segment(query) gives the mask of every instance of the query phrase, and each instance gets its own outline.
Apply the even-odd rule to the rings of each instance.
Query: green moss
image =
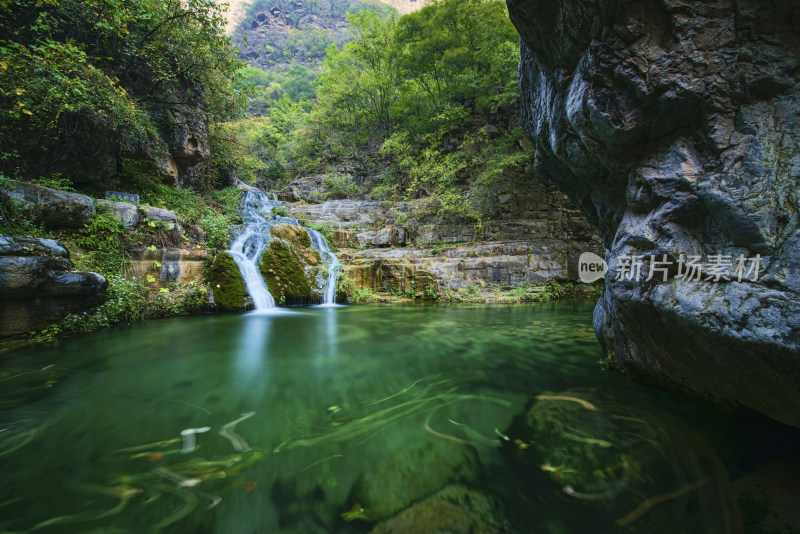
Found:
[[[323,269],[318,251],[312,248],[309,234],[303,228],[288,224],[278,224],[271,229],[272,238],[268,247],[262,255],[260,263],[260,272],[270,292],[277,301],[281,298],[318,299],[322,297],[320,290],[316,288],[316,279]]]
[[[209,282],[211,287],[214,292],[214,299],[217,306],[222,310],[239,311],[246,309],[248,295],[244,281],[233,257],[228,252],[224,252],[217,255],[211,267],[209,275]]]

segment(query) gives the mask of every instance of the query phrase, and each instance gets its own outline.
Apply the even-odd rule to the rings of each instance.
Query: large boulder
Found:
[[[279,198],[286,201],[291,202],[303,201],[308,202],[319,202],[322,198],[323,189],[322,184],[327,175],[321,174],[296,179],[291,182],[279,192]]]
[[[48,239],[18,238],[0,235],[0,337],[7,337],[26,333],[61,319],[68,314],[88,311],[102,302],[107,286],[105,278],[96,273],[71,270],[68,252],[60,243]]]
[[[800,426],[800,226],[797,182],[800,175],[800,125],[796,111],[800,102],[800,6],[791,0],[710,3],[697,0],[654,2],[508,0],[510,17],[522,36],[520,71],[521,124],[537,144],[537,170],[557,183],[601,232],[609,268],[606,290],[596,310],[597,334],[620,367],[640,381],[730,406],[747,406],[788,424]],[[700,275],[685,268],[690,258],[705,269]]]
[[[30,214],[39,223],[50,228],[81,228],[91,220],[96,214],[95,207],[93,200],[87,196],[81,194],[51,189],[40,185],[11,180],[8,185],[3,189],[3,193],[17,202],[20,209]]]
[[[124,227],[131,230],[135,229],[139,222],[140,217],[138,207],[134,204],[123,202],[113,201],[102,199],[97,201],[98,210],[105,210],[119,220]]]

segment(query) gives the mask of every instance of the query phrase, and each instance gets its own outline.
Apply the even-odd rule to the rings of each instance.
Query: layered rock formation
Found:
[[[70,313],[79,313],[89,310],[102,302],[108,282],[97,273],[73,271],[68,252],[64,246],[54,240],[0,236],[0,338],[26,333],[62,318]]]
[[[595,329],[606,349],[614,353],[617,364],[643,382],[709,399],[725,405],[745,405],[791,425],[800,426],[800,232],[800,194],[800,121],[796,120],[800,91],[800,6],[790,0],[719,2],[680,0],[618,2],[610,0],[548,2],[537,0],[508,0],[510,17],[522,36],[520,74],[522,128],[537,142],[537,169],[563,189],[601,233],[609,266],[606,291],[595,311]],[[702,268],[687,269],[690,261]]]

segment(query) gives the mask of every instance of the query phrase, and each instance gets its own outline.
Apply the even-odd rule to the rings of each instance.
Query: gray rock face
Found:
[[[148,206],[139,206],[138,209],[143,219],[163,223],[165,230],[174,230],[178,228],[178,222],[177,215],[173,212],[165,209]]]
[[[322,174],[298,178],[287,185],[279,194],[279,198],[286,201],[291,202],[303,201],[308,202],[317,202],[321,199],[323,182],[327,175]]]
[[[165,112],[172,126],[165,134],[165,139],[170,156],[167,160],[158,162],[162,174],[166,177],[175,177],[175,186],[194,186],[200,183],[200,168],[210,157],[211,151],[207,116],[199,111],[186,108],[181,109],[171,108]]]
[[[105,200],[98,200],[98,206],[102,206],[106,208],[108,212],[120,220],[123,226],[129,229],[135,229],[139,222],[139,212],[137,206],[129,203]]]
[[[294,205],[289,211],[289,216],[300,220],[311,220],[342,228],[347,228],[355,226],[372,226],[376,220],[385,220],[387,224],[392,224],[395,219],[405,213],[408,207],[401,203],[389,205],[379,201],[347,200],[332,200],[319,204],[304,204]]]
[[[97,273],[72,271],[67,250],[60,244],[52,240],[0,236],[0,338],[25,333],[61,318],[67,314],[87,311],[102,301],[108,282]]]
[[[656,3],[650,2],[508,0],[510,16],[522,36],[520,76],[522,126],[537,144],[537,170],[555,181],[600,231],[609,265],[608,285],[594,318],[599,340],[614,354],[617,363],[640,381],[729,405],[745,405],[788,424],[800,426],[800,194],[800,122],[796,116],[800,98],[800,5],[790,0],[711,3],[694,0]],[[698,256],[705,268],[699,279],[677,277],[680,257]],[[760,255],[759,276],[735,276],[737,258],[753,259]],[[670,262],[665,276],[646,280],[655,258]],[[629,270],[633,256],[642,256],[641,277]],[[721,262],[732,262],[718,280],[713,267]]]
[[[11,180],[4,191],[9,197],[18,202],[21,209],[30,212],[38,222],[47,227],[81,228],[95,216],[95,208],[93,200],[87,196],[81,194],[56,190],[39,185]]]

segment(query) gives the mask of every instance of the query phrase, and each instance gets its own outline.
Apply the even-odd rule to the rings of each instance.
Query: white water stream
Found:
[[[243,226],[228,250],[238,266],[257,312],[277,307],[275,301],[269,291],[261,275],[258,263],[271,238],[270,231],[275,224],[284,223],[298,225],[298,220],[273,213],[274,207],[289,205],[278,200],[276,194],[261,192],[249,191],[243,196],[242,207]],[[329,247],[322,235],[316,230],[305,228],[310,235],[313,246],[319,251],[323,264],[328,268],[328,275],[323,292],[323,306],[335,306],[336,285],[341,264]]]

